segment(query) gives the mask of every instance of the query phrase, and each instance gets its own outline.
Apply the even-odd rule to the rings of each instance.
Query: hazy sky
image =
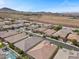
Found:
[[[40,11],[54,12],[79,12],[79,0],[0,0],[0,8],[3,7],[7,7],[18,10],[23,11],[37,11],[35,12]]]

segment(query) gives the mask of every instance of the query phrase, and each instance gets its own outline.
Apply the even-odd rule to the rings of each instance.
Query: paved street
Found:
[[[61,47],[73,50],[79,51],[79,48],[75,46],[67,44],[68,43],[61,42],[54,39],[51,39],[47,37],[46,41],[47,40],[48,40],[52,43],[58,46],[62,46]]]
[[[48,37],[46,37],[46,40],[48,40],[52,43],[58,46],[60,46],[64,48],[68,48],[67,49],[79,51],[79,47],[73,46],[75,45],[70,45],[66,43],[59,41],[55,39],[52,39]],[[27,32],[30,34],[37,36],[43,37],[41,36],[43,35],[37,35],[39,34],[33,33],[31,30],[30,32],[26,31]]]

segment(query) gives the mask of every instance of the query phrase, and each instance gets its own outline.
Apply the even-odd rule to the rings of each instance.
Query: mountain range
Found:
[[[4,7],[0,9],[0,12],[3,12],[14,13],[27,14],[47,14],[52,15],[56,15],[59,16],[57,15],[62,16],[79,16],[79,12],[69,12],[63,13],[59,13],[47,12],[31,12],[19,11],[9,8],[5,7]]]

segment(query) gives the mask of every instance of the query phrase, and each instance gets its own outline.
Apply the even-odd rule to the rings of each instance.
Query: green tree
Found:
[[[54,29],[54,30],[58,31],[58,30],[62,29],[62,25],[57,25],[59,26],[55,26]]]

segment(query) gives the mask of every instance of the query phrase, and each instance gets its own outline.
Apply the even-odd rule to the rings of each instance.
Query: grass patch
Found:
[[[4,46],[4,45],[0,40],[0,48],[3,48]]]

